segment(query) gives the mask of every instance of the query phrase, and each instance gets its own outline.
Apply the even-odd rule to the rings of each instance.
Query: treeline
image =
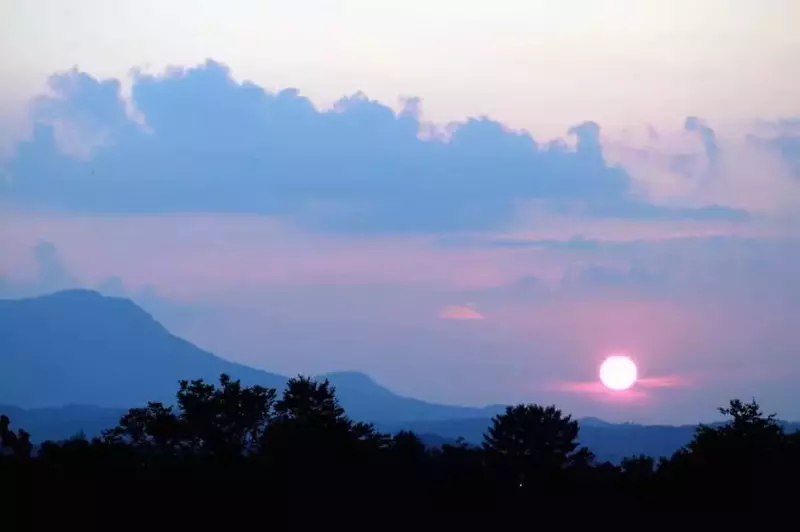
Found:
[[[216,385],[201,381],[180,381],[175,407],[154,402],[126,413],[115,427],[90,440],[80,434],[65,442],[46,442],[35,449],[28,432],[14,428],[7,417],[0,418],[0,476],[3,501],[38,502],[81,494],[87,500],[103,505],[135,500],[143,512],[143,500],[194,513],[205,505],[242,504],[254,501],[338,499],[395,501],[401,507],[411,501],[493,501],[522,508],[557,500],[636,501],[639,511],[652,501],[724,499],[730,497],[780,495],[793,490],[800,467],[800,435],[786,433],[774,415],[765,415],[756,403],[734,400],[720,411],[731,419],[724,426],[700,426],[691,442],[669,458],[629,457],[618,465],[597,461],[590,450],[580,445],[579,423],[554,406],[516,405],[494,418],[481,446],[458,444],[429,449],[414,433],[381,434],[371,425],[349,419],[328,382],[299,377],[290,380],[281,395],[275,389],[245,386],[223,374]],[[192,501],[189,507],[176,501]]]

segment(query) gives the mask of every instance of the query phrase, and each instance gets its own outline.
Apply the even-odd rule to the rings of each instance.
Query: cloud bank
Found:
[[[9,175],[2,192],[4,200],[18,207],[102,213],[154,213],[187,212],[251,213],[288,217],[299,225],[317,230],[348,232],[431,232],[510,229],[529,203],[557,213],[577,211],[591,217],[617,217],[633,219],[745,219],[747,212],[713,204],[681,209],[656,205],[637,196],[626,169],[606,162],[598,123],[586,122],[568,130],[573,146],[564,141],[538,142],[525,132],[513,131],[487,118],[473,118],[424,135],[427,126],[419,121],[419,99],[408,99],[399,113],[359,93],[339,100],[331,110],[320,110],[293,88],[273,94],[252,83],[234,81],[227,67],[211,60],[194,68],[173,68],[158,76],[134,71],[130,100],[123,99],[119,80],[98,80],[76,68],[50,77],[50,94],[37,98],[31,107],[32,137],[20,145],[6,167]],[[704,134],[709,160],[715,159],[713,135]],[[690,118],[686,127],[701,131],[699,121]]]

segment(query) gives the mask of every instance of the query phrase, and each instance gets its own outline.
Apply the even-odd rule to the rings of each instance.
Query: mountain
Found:
[[[283,387],[286,378],[223,360],[170,333],[151,316],[128,299],[108,297],[86,290],[69,290],[30,299],[0,301],[0,375],[9,376],[0,387],[0,404],[13,404],[26,407],[59,406],[66,404],[88,404],[106,407],[129,407],[143,405],[150,400],[172,401],[180,380],[198,378],[216,380],[221,372],[228,373],[248,384],[257,383],[272,387]]]
[[[281,390],[287,377],[224,360],[172,334],[146,312],[128,299],[104,296],[91,290],[68,290],[44,296],[17,300],[0,300],[0,403],[29,408],[53,407],[71,404],[90,405],[107,408],[127,408],[144,405],[149,401],[173,403],[179,380],[201,378],[214,383],[222,372],[249,385],[257,384]],[[399,396],[362,374],[342,372],[326,375],[335,386],[343,406],[352,417],[359,420],[388,422],[441,420],[455,418],[492,416],[499,408],[483,409],[435,404]]]
[[[48,440],[57,441],[67,439],[81,432],[90,437],[99,436],[104,430],[115,427],[126,410],[91,406],[74,405],[52,408],[22,409],[17,407],[0,405],[0,415],[7,415],[10,419],[14,429],[23,429],[30,433],[32,440],[36,443]]]
[[[499,406],[489,406],[481,408],[435,404],[416,399],[399,396],[375,382],[364,374],[352,372],[338,372],[322,375],[335,387],[337,396],[351,418],[378,422],[431,422],[431,421],[492,416],[503,411],[505,407]]]

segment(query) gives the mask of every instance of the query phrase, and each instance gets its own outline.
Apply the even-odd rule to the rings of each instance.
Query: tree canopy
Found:
[[[733,400],[719,411],[730,419],[724,424],[699,426],[692,441],[670,457],[629,456],[617,464],[599,461],[580,442],[580,423],[553,405],[518,404],[494,417],[481,446],[459,444],[429,447],[413,432],[402,431],[392,435],[380,433],[370,424],[350,419],[339,403],[331,383],[297,376],[282,391],[245,385],[222,374],[216,384],[199,380],[179,382],[174,406],[155,402],[128,411],[116,425],[90,441],[80,434],[64,442],[45,442],[35,448],[27,431],[13,427],[8,416],[0,416],[0,479],[19,498],[79,492],[99,500],[191,500],[195,506],[204,501],[268,501],[283,496],[296,500],[354,497],[381,497],[395,501],[452,500],[514,501],[522,505],[580,496],[646,502],[659,496],[671,499],[712,493],[777,495],[800,473],[800,435],[787,433],[775,415],[765,415],[757,403]]]

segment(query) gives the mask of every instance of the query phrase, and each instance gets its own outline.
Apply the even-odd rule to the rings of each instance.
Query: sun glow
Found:
[[[638,374],[636,365],[628,356],[610,356],[600,365],[599,377],[602,384],[611,390],[618,391],[626,390],[633,386],[637,380]]]

